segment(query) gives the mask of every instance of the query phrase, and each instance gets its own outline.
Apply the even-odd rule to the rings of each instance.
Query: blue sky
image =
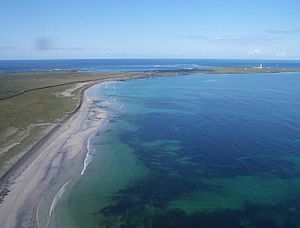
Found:
[[[75,58],[207,58],[282,59],[300,59],[300,0],[294,0],[201,0],[70,0],[0,0],[0,59],[52,59]]]

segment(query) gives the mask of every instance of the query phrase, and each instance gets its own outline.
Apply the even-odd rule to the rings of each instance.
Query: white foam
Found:
[[[49,216],[47,224],[47,228],[48,227],[51,219],[52,213],[55,208],[57,203],[62,197],[65,191],[67,186],[70,182],[70,180],[66,182],[60,189],[56,194],[55,197],[54,197],[49,210]]]
[[[90,143],[92,136],[93,138],[93,133],[88,139],[87,144],[87,151],[83,166],[81,173],[81,175],[85,175],[84,174],[89,164],[92,162],[93,158],[92,154],[91,153],[91,148]]]

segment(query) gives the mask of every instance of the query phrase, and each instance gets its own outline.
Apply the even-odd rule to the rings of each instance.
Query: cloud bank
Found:
[[[280,37],[276,37],[265,35],[260,35],[238,36],[226,37],[208,36],[201,34],[188,34],[186,35],[182,35],[181,37],[189,39],[197,40],[201,40],[209,42],[226,43],[240,43],[259,42],[265,42],[282,39]]]
[[[300,33],[300,29],[288,30],[278,30],[268,29],[264,31],[270,34],[281,35],[287,35]]]

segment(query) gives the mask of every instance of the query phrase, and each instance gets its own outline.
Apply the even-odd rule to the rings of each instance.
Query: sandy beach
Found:
[[[50,136],[36,152],[37,155],[19,175],[15,177],[9,187],[9,193],[5,196],[4,200],[0,205],[0,223],[2,228],[19,227],[53,227],[52,216],[53,218],[53,211],[57,202],[65,190],[66,187],[70,186],[76,182],[84,172],[88,163],[88,157],[87,159],[89,137],[99,129],[107,120],[106,113],[95,106],[92,99],[91,92],[98,87],[103,85],[103,83],[99,83],[86,89],[82,98],[82,102],[80,108]]]

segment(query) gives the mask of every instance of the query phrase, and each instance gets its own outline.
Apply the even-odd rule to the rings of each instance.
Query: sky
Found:
[[[300,0],[294,0],[147,0],[6,0],[0,0],[0,59],[78,59],[94,58],[98,59],[115,58],[168,58],[229,59],[300,59]]]

